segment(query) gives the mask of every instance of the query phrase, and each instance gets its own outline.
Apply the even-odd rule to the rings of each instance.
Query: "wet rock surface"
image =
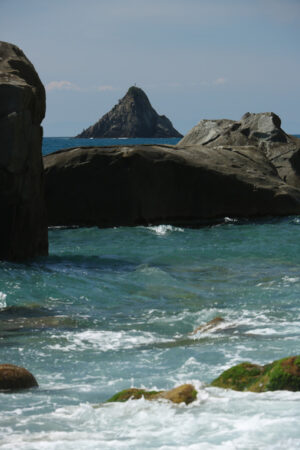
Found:
[[[222,324],[224,324],[225,320],[221,317],[215,317],[215,318],[204,324],[198,327],[192,332],[189,334],[195,334],[199,332],[203,333],[214,330],[220,326]]]

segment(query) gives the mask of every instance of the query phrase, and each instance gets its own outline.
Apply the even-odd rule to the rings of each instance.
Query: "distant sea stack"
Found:
[[[147,96],[143,90],[135,86],[131,86],[128,90],[126,94],[113,109],[104,115],[101,119],[78,135],[77,138],[119,138],[123,137],[132,138],[160,138],[183,137],[172,125],[171,121],[164,115],[159,116],[151,105]]]

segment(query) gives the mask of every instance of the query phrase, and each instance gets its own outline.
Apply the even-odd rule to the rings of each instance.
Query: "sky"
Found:
[[[202,119],[228,118],[238,120],[246,112],[258,112],[273,111],[281,117],[283,129],[289,133],[300,135],[300,0],[60,0],[0,0],[0,40],[11,42],[19,46],[34,65],[46,88],[47,102],[46,117],[43,122],[44,136],[74,136],[95,122],[115,105],[126,93],[129,87],[135,84],[146,92],[152,105],[159,114],[164,114],[170,119],[177,130],[184,134]]]

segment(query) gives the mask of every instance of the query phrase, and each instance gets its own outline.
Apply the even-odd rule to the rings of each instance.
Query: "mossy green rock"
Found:
[[[210,384],[213,386],[223,388],[227,388],[239,391],[243,391],[262,392],[279,390],[300,391],[300,356],[293,356],[274,361],[273,363],[262,366],[246,362],[240,364],[225,371]]]
[[[178,387],[168,391],[147,391],[143,389],[132,388],[121,391],[110,398],[107,402],[124,402],[130,399],[134,400],[139,399],[143,397],[147,400],[151,400],[166,399],[176,404],[180,403],[184,403],[188,404],[194,401],[197,397],[197,392],[193,385],[185,384]]]

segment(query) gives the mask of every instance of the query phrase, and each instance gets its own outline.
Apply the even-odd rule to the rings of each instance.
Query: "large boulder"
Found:
[[[45,90],[33,66],[23,53],[17,46],[4,42],[0,42],[0,207],[1,211],[0,234],[0,259],[20,260],[48,254],[48,240],[46,210],[44,196],[44,183],[43,166],[41,149],[43,132],[40,124],[45,114]]]
[[[18,390],[25,389],[38,386],[38,384],[34,376],[25,368],[10,364],[0,364],[0,390],[11,390],[13,391]]]
[[[243,391],[262,392],[279,390],[300,391],[300,356],[293,356],[278,360],[263,366],[246,362],[237,365],[225,371],[211,383],[211,386],[236,390],[239,391]]]
[[[114,107],[94,124],[89,127],[77,136],[79,138],[112,138],[129,137],[134,138],[138,137],[147,138],[159,138],[182,137],[182,135],[173,127],[171,122],[166,116],[158,114],[151,105],[147,96],[143,90],[135,86],[131,86],[128,90],[125,96]]]
[[[226,216],[237,217],[254,217],[258,216],[300,214],[300,190],[285,183],[280,177],[275,167],[268,159],[264,152],[258,151],[256,146],[222,146],[210,148],[203,145],[198,145],[176,148],[169,146],[144,146],[105,148],[101,147],[77,148],[59,151],[44,157],[46,180],[46,198],[50,225],[69,225],[109,227],[124,225],[128,226],[165,223],[187,225],[196,225],[218,220]]]

